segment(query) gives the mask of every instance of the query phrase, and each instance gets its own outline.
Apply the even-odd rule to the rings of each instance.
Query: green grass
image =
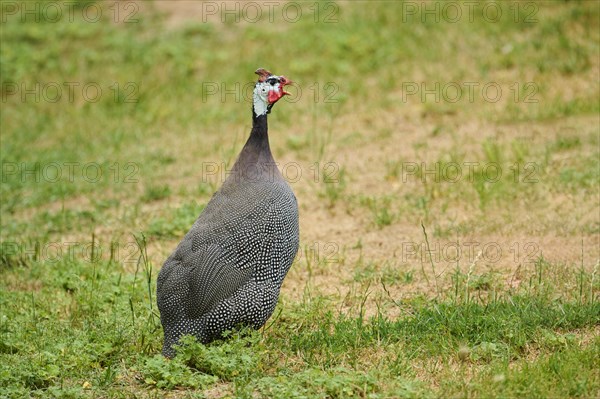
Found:
[[[600,7],[593,1],[499,2],[504,18],[493,24],[477,12],[471,22],[465,7],[459,23],[437,22],[419,12],[409,18],[404,9],[421,2],[318,2],[318,22],[313,2],[302,3],[303,18],[293,24],[276,12],[274,23],[205,22],[184,10],[177,24],[156,4],[144,1],[131,24],[111,21],[111,2],[75,1],[73,21],[7,15],[1,29],[0,199],[0,398],[69,398],[275,398],[596,397],[600,391],[600,297],[598,193],[600,177],[598,77]],[[273,317],[261,331],[233,331],[223,340],[205,346],[187,338],[173,361],[161,357],[162,336],[155,291],[157,270],[221,184],[249,132],[250,103],[236,94],[207,95],[206,83],[230,90],[254,81],[252,72],[260,65],[297,81],[303,96],[277,105],[270,117],[271,144],[276,160],[300,173],[292,184],[300,206],[301,248]],[[402,101],[406,82],[431,87],[455,82],[497,83],[504,92],[498,102],[486,101],[478,89],[473,100],[452,101],[449,93],[440,93],[440,101],[421,101],[421,92]],[[440,248],[452,242],[498,243],[505,256],[495,263],[484,257],[439,258]],[[57,103],[19,91],[55,83],[64,90]],[[104,17],[94,24],[85,20],[80,12],[89,4],[100,6]],[[103,90],[97,101],[89,101],[80,87],[95,84]],[[413,258],[403,252],[405,243],[416,244]],[[70,97],[65,82],[79,83]],[[332,9],[336,14],[334,23],[323,22]]]
[[[158,354],[161,344],[160,328],[152,301],[153,295],[151,264],[134,274],[124,273],[117,262],[105,261],[87,262],[66,257],[53,262],[26,259],[19,262],[3,253],[4,283],[12,288],[2,294],[2,367],[0,374],[5,395],[16,398],[24,395],[77,397],[103,393],[110,396],[145,389],[208,388],[220,382],[229,383],[236,397],[251,397],[253,392],[261,397],[344,397],[355,395],[378,397],[445,395],[549,395],[586,397],[600,388],[594,363],[600,349],[597,330],[600,319],[600,303],[585,295],[579,299],[555,299],[545,291],[527,290],[512,294],[502,294],[489,301],[443,296],[431,303],[414,300],[389,303],[400,307],[401,317],[389,318],[382,311],[368,318],[361,312],[340,313],[328,298],[320,297],[279,307],[277,320],[261,332],[242,331],[223,341],[204,346],[188,339],[176,360],[166,361]],[[478,377],[464,386],[467,376],[447,379],[433,391],[422,379],[421,369],[432,362],[450,364],[460,370],[478,370]],[[16,289],[19,281],[28,281],[37,288],[26,291]],[[538,383],[546,379],[554,382],[545,388]],[[536,284],[549,284],[535,274]],[[585,287],[592,276],[585,275]],[[462,347],[467,356],[458,355]],[[449,373],[440,369],[435,374]]]
[[[147,230],[148,234],[153,237],[179,237],[186,233],[202,211],[205,206],[194,203],[187,204],[184,204],[180,207],[172,211],[171,214],[164,217],[159,217],[151,220]]]

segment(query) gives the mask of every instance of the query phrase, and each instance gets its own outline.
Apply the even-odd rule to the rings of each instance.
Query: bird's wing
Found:
[[[188,283],[189,287],[186,314],[191,318],[197,318],[211,309],[219,302],[229,297],[251,278],[252,268],[240,268],[235,253],[222,244],[212,243],[210,244],[203,244],[196,250],[190,253],[185,257],[183,266],[190,268]]]
[[[272,237],[272,232],[265,228],[265,224],[269,217],[271,208],[276,201],[271,192],[250,193],[246,191],[247,198],[260,198],[259,201],[241,201],[241,206],[239,199],[220,192],[214,196],[178,248],[180,264],[186,271],[188,288],[186,312],[189,318],[198,318],[211,309],[221,301],[231,296],[252,277],[260,250]],[[234,207],[243,208],[243,213]],[[234,217],[233,215],[245,215],[242,217]]]

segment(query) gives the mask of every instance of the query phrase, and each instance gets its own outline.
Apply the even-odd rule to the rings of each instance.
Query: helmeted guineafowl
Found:
[[[221,187],[213,196],[182,241],[165,262],[159,274],[157,284],[157,301],[164,332],[163,354],[169,358],[175,355],[173,347],[183,335],[193,335],[200,341],[206,343],[221,337],[223,332],[239,325],[261,328],[274,311],[282,283],[297,253],[299,242],[298,207],[295,195],[280,173],[271,154],[268,138],[267,115],[275,103],[286,94],[283,87],[291,82],[283,76],[276,76],[261,68],[255,72],[260,76],[253,93],[253,121],[251,133],[230,174]]]

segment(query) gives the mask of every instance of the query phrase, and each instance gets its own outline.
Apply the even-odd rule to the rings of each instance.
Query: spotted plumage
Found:
[[[290,82],[282,76],[276,76],[260,68],[257,72],[260,77],[254,91],[252,131],[233,168],[220,190],[216,192],[183,240],[165,262],[158,276],[157,289],[157,300],[164,332],[163,354],[171,358],[175,353],[173,347],[183,335],[193,335],[202,342],[210,342],[238,325],[260,328],[272,314],[278,299],[280,288],[297,252],[299,239],[297,201],[291,189],[280,173],[271,154],[268,138],[267,116],[276,101],[286,94],[283,87]]]

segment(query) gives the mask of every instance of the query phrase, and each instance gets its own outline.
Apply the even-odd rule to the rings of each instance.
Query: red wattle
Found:
[[[282,96],[278,93],[274,91],[270,91],[268,95],[268,102],[270,103],[274,103],[280,99],[281,97]]]

